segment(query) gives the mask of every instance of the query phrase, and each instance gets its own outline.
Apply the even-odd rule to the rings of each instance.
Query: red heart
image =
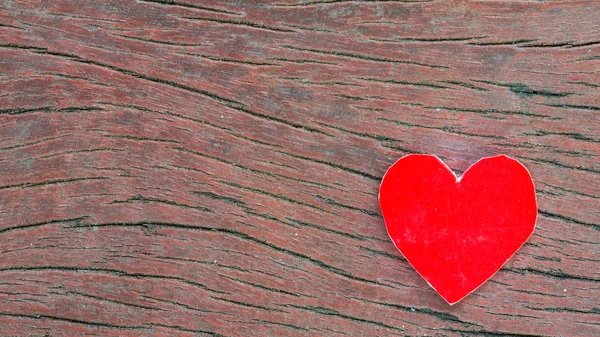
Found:
[[[379,201],[388,232],[395,245],[414,268],[449,304],[454,304],[476,289],[496,273],[527,240],[533,232],[537,216],[537,206],[534,186],[528,170],[517,161],[504,155],[482,159],[473,165],[459,178],[435,155],[409,155],[402,158],[389,168],[381,183]]]

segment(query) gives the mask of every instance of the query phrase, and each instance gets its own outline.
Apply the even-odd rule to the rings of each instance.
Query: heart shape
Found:
[[[457,302],[472,292],[493,276],[528,239],[533,232],[537,216],[537,206],[534,185],[528,170],[516,160],[503,155],[481,159],[473,165],[459,178],[435,155],[413,155],[403,157],[390,167],[382,181],[379,194],[379,201],[388,233],[395,245],[417,272],[451,305]]]

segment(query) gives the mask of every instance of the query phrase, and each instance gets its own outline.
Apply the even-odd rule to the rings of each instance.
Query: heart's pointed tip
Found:
[[[456,304],[462,300],[465,296],[462,297],[457,299],[455,298],[450,299],[440,294],[440,295],[448,305],[452,306]]]
[[[462,298],[457,300],[449,300],[445,298],[444,299],[448,305],[453,306],[462,300]]]

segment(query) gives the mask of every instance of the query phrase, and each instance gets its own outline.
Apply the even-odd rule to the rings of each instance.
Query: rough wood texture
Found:
[[[425,336],[600,336],[600,71],[600,1],[541,2],[503,1],[488,2],[307,0],[247,1],[153,0],[87,1],[3,0],[0,9],[0,336]],[[508,264],[479,290],[451,308],[407,265],[387,236],[377,201],[379,181],[390,164],[407,153],[436,153],[459,174],[479,158],[503,153],[520,159],[532,173],[538,193],[539,217],[535,234]]]

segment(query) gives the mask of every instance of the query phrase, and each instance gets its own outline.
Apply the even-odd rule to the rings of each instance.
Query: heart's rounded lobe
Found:
[[[473,165],[458,179],[438,157],[431,155],[407,155],[392,165],[384,177],[380,188],[379,201],[388,232],[395,245],[421,276],[450,304],[454,304],[473,291],[494,275],[525,242],[533,232],[537,216],[537,208],[534,184],[526,168],[516,160],[503,155],[482,159]]]

